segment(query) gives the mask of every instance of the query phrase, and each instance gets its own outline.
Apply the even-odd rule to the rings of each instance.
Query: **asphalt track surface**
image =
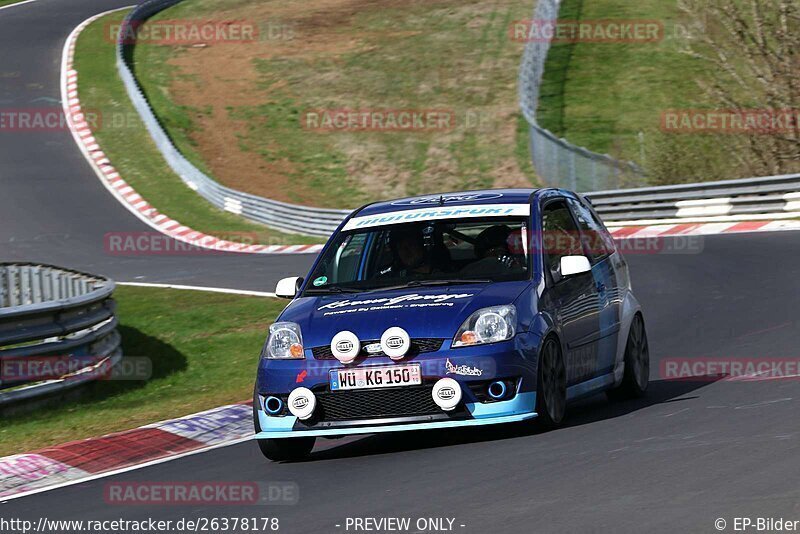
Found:
[[[517,426],[380,435],[319,442],[309,461],[279,464],[265,462],[252,441],[105,478],[22,498],[0,506],[0,517],[97,520],[278,516],[282,533],[344,532],[346,517],[454,517],[456,532],[716,532],[715,519],[725,518],[731,531],[734,517],[800,519],[800,380],[756,381],[664,381],[660,367],[667,358],[797,358],[800,294],[800,233],[773,233],[707,236],[701,254],[629,255],[635,292],[643,305],[653,359],[650,391],[645,399],[611,404],[601,395],[571,406],[566,427],[548,432]],[[141,224],[106,193],[83,160],[67,132],[25,140],[23,135],[0,134],[0,166],[3,257],[56,262],[125,277],[146,276],[149,281],[180,281],[252,288],[254,272],[263,279],[304,270],[309,258],[283,257],[152,259],[123,261],[105,256],[94,241],[108,228],[141,229]],[[124,3],[45,1],[0,13],[0,69],[24,72],[16,87],[2,79],[2,99],[14,95],[57,95],[57,63],[63,40],[74,25],[92,14]],[[242,507],[110,506],[103,499],[107,483],[126,481],[185,481],[283,481],[298,484],[300,501],[294,506]],[[31,93],[26,85],[35,80],[44,86]],[[42,197],[47,188],[57,188],[58,194]]]

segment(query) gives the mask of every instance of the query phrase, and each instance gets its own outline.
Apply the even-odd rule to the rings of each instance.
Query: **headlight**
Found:
[[[480,309],[472,314],[460,327],[454,339],[453,347],[460,347],[499,342],[510,339],[516,334],[517,320],[516,309],[514,305],[501,305]]]
[[[301,331],[298,324],[291,322],[276,322],[269,327],[269,334],[263,356],[269,359],[304,359],[304,351]]]

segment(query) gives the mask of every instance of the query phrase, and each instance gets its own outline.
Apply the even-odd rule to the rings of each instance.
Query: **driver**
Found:
[[[419,228],[405,228],[392,231],[390,235],[390,244],[395,260],[395,265],[391,270],[392,275],[401,277],[410,274],[431,274],[433,269],[425,249],[423,236]]]

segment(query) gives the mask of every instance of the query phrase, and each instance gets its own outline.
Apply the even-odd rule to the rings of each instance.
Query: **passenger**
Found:
[[[519,263],[509,249],[508,242],[512,229],[505,225],[494,225],[482,231],[475,240],[474,249],[476,260],[465,267],[461,272],[466,275],[491,275],[520,267]]]

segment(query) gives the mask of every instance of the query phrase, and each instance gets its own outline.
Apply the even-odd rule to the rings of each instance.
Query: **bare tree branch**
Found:
[[[692,19],[709,21],[705,32],[689,43],[684,53],[710,66],[708,79],[698,81],[699,88],[719,107],[730,111],[761,110],[774,113],[794,111],[795,118],[800,107],[800,76],[796,75],[800,67],[800,3],[796,0],[679,0],[679,9]],[[777,173],[800,169],[800,133],[796,122],[792,125],[767,131],[755,131],[740,135],[731,135],[726,146],[733,158],[743,166],[759,172]]]

